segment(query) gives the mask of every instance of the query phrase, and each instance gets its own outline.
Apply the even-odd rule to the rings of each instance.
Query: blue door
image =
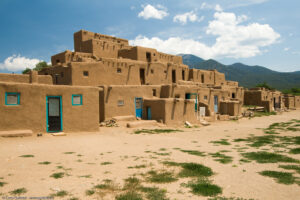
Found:
[[[218,111],[218,96],[214,96],[214,112],[217,113]]]
[[[142,107],[143,109],[142,104],[142,100],[144,99],[140,98],[137,98],[136,96],[135,101],[135,105],[136,117],[142,118]]]
[[[151,112],[151,107],[147,107],[147,119],[150,120],[152,119]]]
[[[62,121],[62,100],[61,96],[47,96],[46,99],[46,115],[47,127],[47,132],[59,132],[63,130]]]

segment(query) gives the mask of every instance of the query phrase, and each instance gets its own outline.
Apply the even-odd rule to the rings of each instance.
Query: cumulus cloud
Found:
[[[192,10],[191,12],[183,13],[184,14],[179,14],[175,16],[174,15],[173,22],[178,22],[184,25],[185,23],[186,25],[187,21],[194,22],[199,21],[197,22],[203,21],[204,17],[205,16],[203,16],[199,18],[198,18],[197,14],[195,14]]]
[[[174,54],[181,53],[185,53],[194,54],[205,59],[214,58],[222,58],[226,57],[237,58],[246,58],[255,56],[263,52],[262,48],[276,43],[280,35],[274,31],[270,25],[266,24],[251,23],[247,25],[240,24],[246,20],[247,20],[247,16],[243,15],[241,16],[237,16],[233,13],[223,12],[215,12],[213,21],[210,21],[206,30],[206,34],[212,36],[216,37],[215,43],[210,46],[203,43],[197,40],[191,39],[185,39],[178,37],[172,37],[164,40],[157,37],[149,38],[143,36],[139,36],[129,42],[133,45],[137,45],[156,48],[160,51]]]
[[[215,10],[219,12],[222,12],[223,11],[222,7],[218,4],[215,6]]]
[[[40,62],[40,60],[38,59],[32,59],[28,58],[18,55],[13,55],[5,59],[3,63],[0,63],[0,69],[4,69],[10,71],[14,71],[12,72],[24,70],[26,68],[30,68],[30,69],[34,68],[36,64]]]
[[[283,51],[289,51],[291,49],[287,47],[283,49],[285,50]]]
[[[167,16],[169,15],[166,8],[165,7],[161,5],[157,5],[156,7],[149,4],[145,5],[147,6],[143,6],[142,5],[143,9],[138,15],[138,17],[140,17],[146,19],[146,20],[151,18],[158,19],[162,19]]]

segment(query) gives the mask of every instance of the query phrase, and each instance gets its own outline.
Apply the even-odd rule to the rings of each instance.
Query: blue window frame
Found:
[[[82,97],[82,95],[80,94],[75,94],[73,95],[72,96],[72,105],[75,106],[79,106],[83,104]]]
[[[6,92],[5,95],[5,105],[20,105],[20,93],[14,92]]]

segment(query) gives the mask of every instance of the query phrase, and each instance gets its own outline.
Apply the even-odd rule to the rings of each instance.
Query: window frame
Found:
[[[5,105],[12,106],[20,105],[20,93],[18,92],[5,92]],[[7,96],[9,95],[17,95],[17,104],[8,104],[7,100]]]
[[[72,94],[72,106],[79,106],[83,105],[83,101],[82,94]],[[80,97],[80,104],[75,104],[74,101],[74,97]]]

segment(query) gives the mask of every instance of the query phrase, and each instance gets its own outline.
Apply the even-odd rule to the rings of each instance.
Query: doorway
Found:
[[[147,110],[147,120],[151,120],[152,118],[151,112],[151,108],[149,105],[146,110]]]
[[[140,79],[141,85],[145,85],[145,69],[144,68],[140,68]]]
[[[58,132],[62,131],[63,128],[62,123],[62,100],[61,96],[47,96],[46,98],[46,102],[47,126],[47,132]]]
[[[172,83],[176,83],[176,70],[172,70]]]
[[[218,96],[214,96],[214,112],[217,113],[218,113]]]
[[[142,107],[143,109],[142,104],[143,99],[139,97],[136,97],[135,100],[135,107],[136,117],[141,118],[142,118]]]

